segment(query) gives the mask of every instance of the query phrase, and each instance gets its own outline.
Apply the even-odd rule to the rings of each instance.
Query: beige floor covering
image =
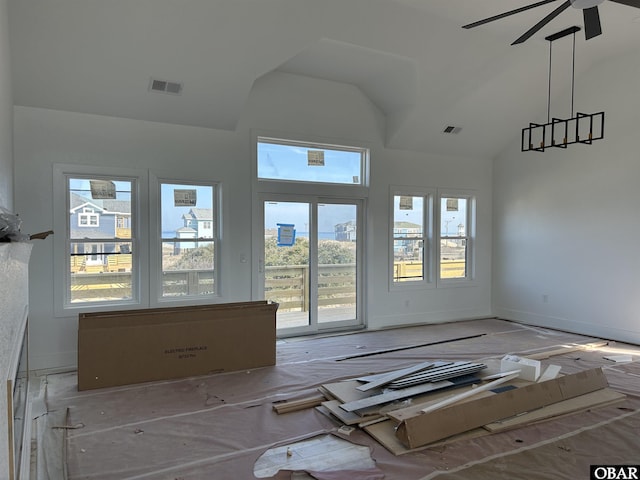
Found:
[[[101,479],[236,480],[253,479],[253,462],[270,448],[327,433],[336,433],[340,425],[314,408],[278,416],[272,409],[274,401],[309,396],[323,383],[406,367],[425,360],[501,358],[505,353],[536,352],[574,343],[587,343],[598,339],[494,319],[487,319],[353,334],[279,341],[277,347],[277,366],[254,370],[82,392],[78,392],[75,373],[50,375],[47,380],[47,406],[51,413],[69,410],[69,424],[81,427],[67,430],[66,459],[69,479]],[[513,430],[427,449],[396,457],[360,429],[343,439],[369,447],[379,471],[339,473],[334,478],[349,480],[375,478],[416,480],[421,479],[589,479],[589,464],[640,463],[640,347],[618,343],[596,351],[571,353],[543,360],[543,367],[551,363],[562,366],[562,373],[571,373],[602,365],[612,388],[629,396],[624,403],[580,413]],[[633,355],[633,363],[613,363],[602,356],[623,353]],[[291,472],[281,472],[276,478],[291,478]]]

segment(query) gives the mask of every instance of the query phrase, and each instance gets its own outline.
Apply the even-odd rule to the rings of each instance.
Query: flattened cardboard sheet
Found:
[[[402,455],[451,443],[460,440],[474,438],[512,429],[562,416],[596,408],[619,404],[625,400],[626,396],[607,388],[556,403],[528,413],[473,429],[414,449],[407,448],[395,435],[397,423],[392,419],[363,428],[368,433],[394,455]]]
[[[459,433],[474,429],[495,421],[511,417],[607,387],[608,383],[601,369],[595,368],[541,383],[535,383],[524,387],[506,391],[495,395],[470,401],[460,405],[455,405],[406,419],[397,427],[396,436],[406,447],[415,448],[429,444]]]
[[[177,378],[275,365],[275,315],[278,305],[260,301],[213,305],[81,314],[79,318],[78,345],[78,389],[82,390]]]

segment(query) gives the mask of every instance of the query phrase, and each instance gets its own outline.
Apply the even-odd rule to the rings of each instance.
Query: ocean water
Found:
[[[334,232],[319,232],[319,240],[334,240],[335,236]],[[175,236],[175,231],[162,231],[162,239],[172,238],[176,237]],[[309,238],[309,232],[296,232],[296,237],[302,237]]]

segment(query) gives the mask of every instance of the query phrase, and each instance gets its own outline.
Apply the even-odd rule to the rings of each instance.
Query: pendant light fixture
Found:
[[[528,127],[522,130],[521,151],[534,151],[543,152],[550,147],[565,148],[571,144],[580,143],[589,145],[595,140],[604,138],[604,112],[589,114],[577,112],[574,117],[575,56],[575,33],[581,31],[580,27],[574,26],[544,38],[549,41],[549,75],[547,113],[547,124],[530,123]],[[571,117],[564,119],[550,117],[551,101],[551,83],[552,47],[553,41],[573,34],[571,90]]]

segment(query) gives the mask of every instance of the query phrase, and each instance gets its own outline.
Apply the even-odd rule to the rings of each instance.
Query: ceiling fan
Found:
[[[521,36],[512,43],[512,45],[523,43],[542,28],[553,19],[570,6],[583,11],[585,34],[587,40],[601,34],[602,32],[598,9],[598,5],[602,4],[605,0],[565,0],[564,2]],[[541,6],[550,3],[557,1],[555,0],[543,0],[532,4],[465,25],[461,28],[469,29],[475,27]],[[617,3],[637,8],[640,8],[640,0],[609,0]]]

